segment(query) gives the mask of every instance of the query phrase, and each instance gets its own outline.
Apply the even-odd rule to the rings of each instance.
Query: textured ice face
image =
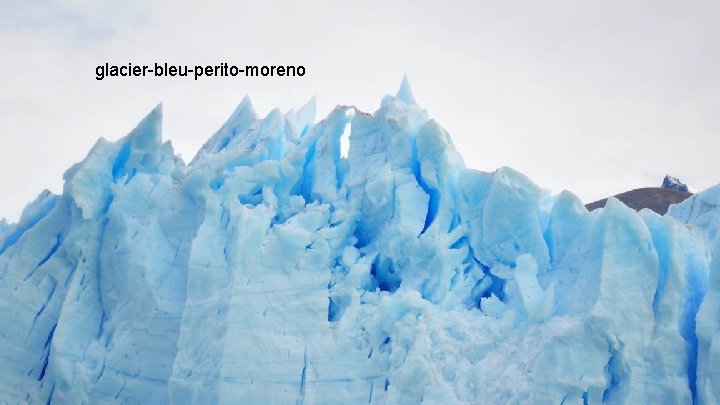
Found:
[[[155,108],[130,135],[115,143],[100,140],[85,159],[66,172],[63,195],[42,194],[27,207],[18,225],[0,224],[0,396],[10,402],[107,403],[601,403],[716,403],[720,398],[720,368],[720,260],[718,186],[687,200],[662,217],[649,212],[636,213],[612,197],[604,209],[590,214],[569,191],[552,198],[523,175],[507,167],[488,173],[466,169],[448,134],[417,105],[406,80],[395,98],[388,96],[373,115],[341,106],[316,123],[314,102],[283,115],[278,109],[260,119],[247,98],[186,166],[161,139],[161,110]],[[341,138],[350,125],[348,157],[341,154]]]

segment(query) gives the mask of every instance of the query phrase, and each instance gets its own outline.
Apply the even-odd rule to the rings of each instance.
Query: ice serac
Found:
[[[679,204],[671,205],[668,209],[668,215],[683,223],[694,226],[699,229],[704,233],[706,238],[711,244],[717,239],[720,234],[720,183],[700,193],[694,195]]]
[[[716,242],[713,251],[713,257],[711,265],[709,286],[707,294],[707,299],[703,301],[697,314],[696,329],[697,381],[696,386],[699,402],[710,403],[717,403],[720,399],[720,315],[720,268],[720,242]]]
[[[128,136],[112,143],[101,138],[84,160],[67,171],[62,195],[43,192],[24,211],[18,224],[0,223],[0,397],[11,403],[438,403],[716,403],[720,397],[720,237],[720,185],[698,194],[660,216],[647,210],[637,213],[611,197],[604,209],[588,212],[578,198],[567,190],[554,197],[514,169],[504,167],[490,173],[466,168],[448,133],[420,107],[405,77],[396,96],[386,96],[373,115],[342,105],[316,123],[314,99],[300,109],[258,116],[247,97],[187,165],[161,139],[161,108],[154,109]],[[347,157],[340,146],[349,129]]]

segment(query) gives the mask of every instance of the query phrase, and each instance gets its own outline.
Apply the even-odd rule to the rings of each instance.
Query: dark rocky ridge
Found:
[[[681,202],[690,197],[692,193],[665,188],[657,187],[650,187],[631,190],[614,196],[629,207],[637,211],[647,208],[659,214],[664,215],[667,211],[669,205]],[[607,200],[606,198],[586,205],[585,206],[589,211],[604,207]]]
[[[680,181],[678,178],[673,177],[667,174],[664,179],[661,187],[665,189],[671,189],[685,192],[689,192],[688,186]]]

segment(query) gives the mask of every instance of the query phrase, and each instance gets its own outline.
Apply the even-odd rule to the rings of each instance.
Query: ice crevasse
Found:
[[[84,160],[66,171],[62,195],[43,192],[24,211],[18,224],[0,223],[0,400],[4,403],[277,403],[281,404],[618,403],[719,403],[720,387],[720,186],[713,187],[671,208],[665,217],[646,210],[637,213],[611,197],[605,208],[589,212],[570,191],[553,196],[510,167],[488,173],[466,168],[446,131],[418,106],[405,80],[396,96],[387,96],[373,115],[342,105],[316,123],[314,101],[295,111],[257,116],[248,97],[187,165],[161,139],[161,108],[152,110],[129,135],[113,143],[100,138]],[[350,139],[347,157],[340,149],[344,134]]]

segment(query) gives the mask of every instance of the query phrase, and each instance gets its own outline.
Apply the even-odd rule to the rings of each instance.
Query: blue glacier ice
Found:
[[[0,398],[2,403],[166,403],[189,404],[232,403],[327,404],[624,403],[633,404],[720,403],[720,185],[692,197],[660,216],[646,209],[638,213],[611,197],[604,209],[588,212],[577,197],[566,190],[555,197],[510,167],[488,173],[466,168],[446,131],[418,106],[406,80],[395,97],[387,96],[373,115],[342,105],[316,123],[314,100],[296,111],[257,116],[248,97],[187,165],[161,137],[161,107],[152,110],[129,135],[115,143],[100,139],[85,158],[66,172],[62,195],[43,192],[24,211],[17,225],[0,222]],[[348,156],[340,148],[349,127]]]

